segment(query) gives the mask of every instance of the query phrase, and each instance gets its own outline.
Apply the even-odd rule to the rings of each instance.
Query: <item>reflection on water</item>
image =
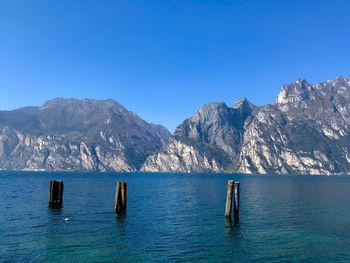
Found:
[[[350,259],[350,211],[348,207],[350,200],[350,178],[340,177],[292,177],[268,176],[264,177],[252,176],[201,174],[125,174],[7,173],[1,172],[0,177],[0,261],[25,262],[29,261],[42,262],[107,262],[112,261],[133,262],[187,262],[238,262],[255,261],[259,262],[304,261],[319,262],[344,261]],[[229,179],[240,181],[240,223],[225,219],[226,184]],[[63,179],[65,184],[64,205],[63,209],[48,209],[48,184],[51,178]],[[124,180],[128,183],[128,200],[126,214],[114,214],[115,182]],[[29,183],[23,184],[23,180]]]

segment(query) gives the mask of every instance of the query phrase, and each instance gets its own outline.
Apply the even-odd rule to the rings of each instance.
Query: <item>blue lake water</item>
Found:
[[[350,177],[282,176],[246,176],[223,174],[158,174],[136,173],[126,174],[110,173],[32,173],[0,172],[0,262],[214,262],[315,262],[350,261]],[[226,193],[226,184],[229,179],[240,180],[240,224],[230,226],[225,220],[224,216]],[[49,210],[48,205],[49,179],[64,179],[64,189],[63,208],[59,210]],[[119,180],[125,180],[127,184],[127,212],[125,217],[116,217],[114,211],[115,184]]]

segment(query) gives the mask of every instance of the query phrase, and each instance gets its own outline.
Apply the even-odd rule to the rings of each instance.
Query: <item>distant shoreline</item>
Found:
[[[28,174],[32,173],[41,174],[89,174],[123,174],[127,175],[138,174],[150,174],[154,175],[158,174],[163,175],[169,174],[170,175],[211,175],[218,176],[223,175],[244,176],[251,177],[249,176],[263,177],[276,176],[281,177],[285,176],[288,177],[292,176],[293,177],[302,177],[306,176],[315,177],[350,177],[350,174],[336,174],[332,175],[318,174],[276,174],[277,173],[261,174],[255,173],[253,174],[229,172],[154,172],[132,171],[128,172],[122,171],[84,171],[62,170],[51,171],[43,170],[0,170],[0,174],[3,173],[19,173]]]

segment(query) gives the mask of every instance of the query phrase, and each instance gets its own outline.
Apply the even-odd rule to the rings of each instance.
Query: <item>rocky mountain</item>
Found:
[[[136,171],[141,167],[148,155],[155,153],[168,141],[170,134],[164,127],[148,123],[113,100],[83,100],[58,98],[47,102],[42,107],[26,107],[11,111],[0,111],[0,169],[9,170],[47,170],[51,171],[68,170],[97,171]]]
[[[274,104],[263,106],[255,106],[246,99],[241,99],[231,107],[223,103],[208,103],[198,110],[194,116],[186,120],[178,127],[168,143],[158,152],[148,157],[141,169],[143,171],[200,172],[234,172],[266,174],[270,173],[287,174],[350,174],[350,80],[344,77],[316,84],[311,84],[303,79],[299,79],[293,83],[283,86]]]

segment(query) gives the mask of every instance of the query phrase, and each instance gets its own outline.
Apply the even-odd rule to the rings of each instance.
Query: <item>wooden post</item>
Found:
[[[126,186],[126,182],[117,182],[117,185],[115,199],[115,211],[116,213],[120,213],[125,212],[126,208],[127,198],[126,193],[127,191]]]
[[[227,184],[227,193],[226,204],[225,217],[227,218],[231,218],[232,208],[232,200],[233,194],[234,182],[233,180],[229,180]]]
[[[49,200],[49,207],[52,208],[60,208],[62,207],[63,199],[63,193],[64,185],[62,180],[57,181],[55,180],[50,180]]]
[[[239,208],[240,192],[240,184],[239,182],[235,182],[234,185],[234,219],[235,223],[238,223],[239,219]]]

